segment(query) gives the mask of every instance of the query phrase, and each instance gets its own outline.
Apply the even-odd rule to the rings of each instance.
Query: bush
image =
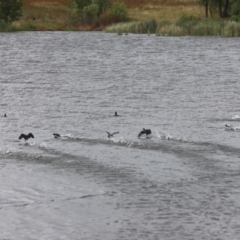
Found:
[[[72,0],[72,5],[71,10],[69,13],[69,19],[71,23],[75,25],[80,24],[88,24],[93,25],[98,27],[100,22],[101,20],[104,26],[110,22],[111,23],[118,22],[120,18],[122,21],[122,15],[124,11],[122,6],[118,4],[115,4],[111,5],[109,0]]]
[[[101,25],[107,25],[115,23],[122,22],[127,20],[127,9],[124,3],[114,3],[116,4],[112,4],[112,6],[105,11],[100,17],[100,21]]]
[[[233,15],[240,16],[240,0],[235,0],[231,6],[230,14],[233,16]]]
[[[183,29],[187,35],[191,35],[192,30],[194,27],[199,21],[197,18],[191,15],[189,16],[183,16],[176,22],[176,26],[177,26]]]
[[[89,5],[93,3],[92,2],[91,0],[72,0],[72,5],[75,5],[79,11],[80,13],[84,8],[85,7]]]
[[[139,33],[156,33],[157,27],[157,23],[155,19],[153,19],[151,20],[139,22],[136,26],[136,32]]]
[[[222,21],[216,21],[209,19],[205,19],[201,21],[198,21],[196,25],[195,24],[191,31],[191,35],[198,36],[220,36],[223,28],[224,28],[224,22]]]
[[[19,19],[20,16],[22,16],[22,0],[0,0],[0,19],[4,20],[6,22],[10,22],[10,23],[14,21]]]
[[[96,4],[90,4],[92,5],[85,6],[83,10],[83,16],[82,14],[83,19],[82,19],[84,23],[91,23],[97,20],[97,19],[99,12],[99,6]]]
[[[78,6],[76,1],[72,1],[72,3],[69,13],[69,21],[73,24],[77,24],[77,23],[79,20],[79,11]]]
[[[29,22],[28,23],[22,24],[21,25],[17,27],[17,31],[32,31],[36,30],[36,27],[33,23]]]
[[[228,22],[225,27],[222,35],[224,37],[239,37],[240,35],[240,24],[236,22]]]
[[[234,15],[230,17],[230,21],[232,21],[239,22],[239,17],[235,15]]]
[[[94,4],[97,4],[99,8],[99,15],[101,15],[106,9],[110,8],[111,5],[109,0],[92,0],[93,5]]]
[[[124,21],[127,19],[127,9],[125,4],[123,3],[116,3],[112,5],[110,9],[110,10],[113,14],[114,15],[117,22]]]
[[[4,21],[0,19],[0,32],[10,32],[15,31],[15,29],[12,25],[11,23],[7,22]]]

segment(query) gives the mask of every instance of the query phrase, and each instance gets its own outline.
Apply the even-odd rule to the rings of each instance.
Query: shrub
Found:
[[[92,0],[93,5],[94,4],[97,4],[99,8],[99,15],[101,15],[106,9],[110,8],[111,5],[109,0]]]
[[[120,22],[121,21],[125,21],[127,18],[127,9],[125,4],[123,3],[116,3],[112,5],[110,9],[115,17],[116,21]]]
[[[36,30],[36,26],[32,23],[28,22],[29,23],[21,24],[21,25],[17,27],[17,31],[32,31]]]
[[[139,33],[156,33],[157,27],[157,21],[154,19],[151,20],[139,22],[136,26],[136,32]]]
[[[76,6],[80,13],[83,9],[85,9],[83,8],[89,5],[92,4],[92,1],[90,0],[73,0],[72,3],[72,4]]]
[[[204,19],[206,20],[199,21],[192,29],[191,35],[200,36],[220,36],[223,28],[222,24],[224,24],[224,22],[215,21],[208,19]]]
[[[90,4],[92,5],[85,6],[83,9],[83,16],[82,14],[83,19],[82,19],[84,23],[91,23],[97,20],[97,17],[99,13],[99,6],[96,4]]]
[[[225,27],[222,35],[224,37],[239,37],[240,35],[240,24],[236,22],[228,22]]]
[[[11,23],[7,22],[4,21],[0,19],[0,31],[3,32],[11,32],[15,30],[15,29],[12,25]]]
[[[79,20],[79,10],[78,5],[76,1],[72,1],[71,7],[69,11],[69,21],[73,24],[77,24]]]
[[[198,23],[199,20],[195,17],[191,15],[189,16],[183,16],[176,22],[176,26],[177,26],[183,29],[183,30],[187,35],[191,35],[192,30],[194,26]]]
[[[233,21],[238,22],[239,21],[239,17],[235,15],[233,15],[230,17],[230,21]]]
[[[116,4],[112,4],[112,6],[105,11],[100,17],[100,23],[103,25],[107,25],[115,23],[122,22],[127,20],[127,10],[125,4],[121,3],[114,3]]]
[[[10,22],[10,23],[14,21],[19,19],[20,16],[22,16],[22,0],[0,0],[0,19],[4,20],[6,22]]]
[[[119,4],[115,4],[111,5],[109,0],[72,0],[72,5],[71,9],[69,13],[69,19],[71,23],[76,25],[79,24],[88,24],[92,25],[99,26],[99,22],[101,21],[105,24],[106,21],[106,24],[111,23],[118,22],[120,17],[116,14],[116,6],[120,5]],[[118,11],[123,9],[121,7],[117,7]]]
[[[237,0],[233,1],[233,2],[231,6],[230,14],[233,16],[233,15],[240,16],[240,0]]]

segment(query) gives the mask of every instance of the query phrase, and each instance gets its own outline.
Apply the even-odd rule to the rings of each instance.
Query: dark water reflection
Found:
[[[238,38],[163,37],[140,35],[121,35],[92,32],[24,32],[20,33],[0,33],[0,84],[1,128],[0,151],[0,179],[2,186],[0,198],[1,228],[0,238],[15,239],[188,239],[239,239],[239,231],[239,131],[225,131],[224,125],[228,123],[236,127],[240,127],[239,87],[239,67],[240,59],[238,51],[240,44]],[[27,144],[19,141],[18,136],[22,133],[32,132],[35,137]],[[136,138],[142,128],[150,128],[153,133],[151,138]],[[108,139],[105,131],[121,132],[112,139]],[[60,139],[53,139],[53,132],[67,135]],[[113,117],[116,110],[120,117]],[[7,118],[3,117],[6,112]]]

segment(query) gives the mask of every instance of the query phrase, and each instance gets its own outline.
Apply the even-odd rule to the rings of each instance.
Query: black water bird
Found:
[[[119,116],[116,111],[115,112],[114,116]]]
[[[240,129],[239,127],[235,127],[229,124],[225,124],[225,130],[228,131],[239,131]]]
[[[5,112],[4,117],[7,117],[6,113]]]
[[[106,132],[108,134],[108,138],[112,138],[114,134],[118,134],[120,132],[115,132],[111,134],[112,133]]]
[[[142,128],[144,129],[138,134],[138,138],[142,136],[143,134],[147,134],[145,135],[147,136],[151,134],[151,130],[149,129]]]
[[[19,137],[19,139],[20,139],[24,138],[26,142],[29,138],[34,138],[34,135],[31,133],[30,133],[27,135],[22,133]]]
[[[54,137],[56,138],[60,138],[61,136],[61,135],[57,133],[53,133]]]

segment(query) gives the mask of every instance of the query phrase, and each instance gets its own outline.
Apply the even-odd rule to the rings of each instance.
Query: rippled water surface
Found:
[[[160,37],[143,35],[118,35],[98,32],[24,32],[22,33],[0,33],[0,108],[0,128],[1,132],[0,145],[0,239],[82,239],[86,240],[151,239],[198,240],[202,239],[237,240],[240,236],[240,130],[239,80],[240,72],[239,38]],[[143,127],[153,131],[150,137],[136,137]],[[20,133],[33,133],[34,139],[30,138],[26,144],[23,139],[19,140]],[[232,124],[234,131],[225,131],[224,124]],[[106,132],[120,132],[109,140]],[[60,133],[65,136],[55,140],[53,133]],[[115,117],[115,110],[121,116]]]

